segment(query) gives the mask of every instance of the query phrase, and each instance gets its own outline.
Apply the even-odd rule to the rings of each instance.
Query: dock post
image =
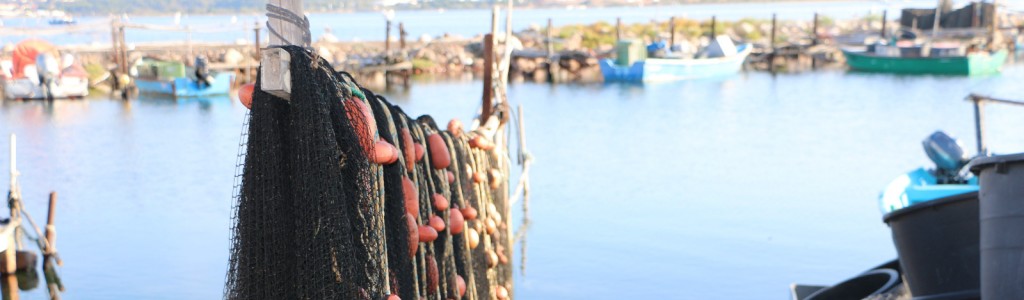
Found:
[[[55,213],[57,198],[57,193],[53,190],[49,195],[48,217],[45,229],[46,247],[44,250],[44,261],[45,261],[52,257],[56,252],[56,248],[55,243],[56,239],[55,218]],[[58,265],[62,265],[61,264],[58,260]]]
[[[622,35],[622,26],[621,17],[617,17],[616,20],[616,41],[617,43],[621,41]]]
[[[113,90],[117,90],[121,89],[121,84],[119,80],[119,74],[121,69],[121,65],[123,64],[120,60],[120,40],[118,37],[119,29],[118,31],[119,24],[117,19],[113,18],[111,20],[111,55],[112,61],[115,65],[115,68],[111,77],[113,77]]]
[[[385,60],[390,57],[390,53],[391,31],[391,23],[392,23],[390,19],[386,19],[386,31],[384,47],[384,52]]]
[[[717,33],[716,27],[717,25],[716,18],[717,17],[713,15],[711,19],[711,26],[710,39],[713,40],[714,40]]]
[[[254,22],[254,42],[256,58],[259,58],[261,55],[260,34],[261,29],[260,25],[258,21]]]
[[[290,56],[287,51],[279,48],[268,48],[267,51],[261,51],[260,64],[262,71],[260,76],[261,90],[286,100],[290,100],[291,87]],[[309,26],[300,26],[288,21],[277,18],[268,18],[268,30],[281,33],[277,35],[271,34],[268,46],[294,45],[304,47],[310,47]],[[289,11],[299,16],[303,15],[302,0],[270,0],[267,5],[273,5]]]
[[[547,56],[550,60],[550,58],[553,54],[553,45],[552,41],[553,37],[553,22],[551,18],[548,18],[547,22],[546,37],[546,41],[545,41],[547,53]]]
[[[481,113],[481,117],[484,118],[491,115],[491,111],[493,104],[493,82],[494,52],[494,38],[493,34],[488,34],[484,36],[484,60],[483,83],[483,92]]]
[[[672,48],[675,44],[676,40],[676,19],[675,17],[671,17],[669,23],[670,36],[669,45],[669,50],[670,52]]]
[[[399,34],[399,45],[401,50],[405,50],[407,46],[406,44],[406,40],[407,32],[405,31],[404,24],[403,22],[399,22],[398,26]]]
[[[819,43],[818,36],[819,18],[819,14],[815,11],[813,20],[811,36],[812,40],[812,45],[816,45]]]
[[[771,51],[769,55],[769,70],[774,72],[774,68],[777,49],[776,50],[776,45],[777,19],[777,14],[773,12],[772,17],[770,40],[769,42]]]
[[[887,38],[887,10],[883,10],[883,12],[881,22],[881,36],[883,39]]]

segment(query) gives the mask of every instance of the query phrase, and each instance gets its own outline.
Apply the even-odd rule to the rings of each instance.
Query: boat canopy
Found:
[[[25,78],[25,67],[35,65],[38,55],[47,53],[53,55],[53,57],[60,57],[55,46],[45,41],[37,39],[28,39],[17,44],[14,49],[12,55],[12,63],[13,67],[12,74],[14,78]]]

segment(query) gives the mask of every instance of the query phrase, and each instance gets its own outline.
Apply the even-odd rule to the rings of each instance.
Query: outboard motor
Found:
[[[53,100],[56,86],[56,79],[60,73],[60,66],[56,58],[52,55],[48,53],[40,53],[36,58],[36,65],[39,79],[39,83],[42,88],[47,100]]]
[[[208,60],[205,56],[201,55],[195,58],[195,73],[197,85],[202,88],[202,87],[206,87],[211,85],[212,80],[213,80],[208,68]]]
[[[936,165],[935,176],[939,184],[954,184],[965,183],[966,179],[961,174],[961,169],[969,162],[970,158],[963,149],[962,145],[959,141],[942,131],[937,131],[923,140],[923,146],[928,156]]]

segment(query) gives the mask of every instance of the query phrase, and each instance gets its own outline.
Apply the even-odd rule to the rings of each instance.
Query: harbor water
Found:
[[[946,130],[973,150],[973,110],[964,97],[971,92],[1007,98],[1024,96],[1024,65],[1007,65],[1002,75],[986,77],[905,76],[828,71],[773,75],[753,71],[722,79],[645,85],[579,85],[511,84],[510,99],[525,108],[529,149],[536,159],[531,175],[530,229],[527,238],[525,273],[517,274],[515,292],[518,299],[786,299],[789,283],[832,284],[896,256],[876,201],[881,188],[899,173],[930,164],[919,142],[935,130]],[[57,245],[65,264],[61,270],[68,299],[213,299],[221,297],[227,263],[236,157],[246,109],[230,97],[184,100],[144,98],[124,102],[101,97],[79,101],[33,102],[0,101],[0,133],[18,134],[18,161],[25,204],[35,217],[45,215],[47,193],[53,189],[61,195],[56,214]],[[438,120],[469,119],[479,106],[481,82],[453,80],[414,83],[409,90],[382,93],[412,115],[431,114]],[[1004,154],[1024,150],[1022,108],[990,105],[987,110],[988,148]],[[22,293],[25,299],[46,299],[41,288]],[[524,255],[517,246],[515,261]],[[9,168],[5,158],[0,169]]]

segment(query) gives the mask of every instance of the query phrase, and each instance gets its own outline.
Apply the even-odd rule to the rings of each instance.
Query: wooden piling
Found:
[[[676,19],[675,17],[671,17],[669,23],[670,38],[668,47],[670,51],[675,44],[676,42]]]
[[[883,10],[883,12],[881,22],[881,36],[883,39],[887,38],[887,10]]]
[[[401,50],[405,50],[407,46],[406,41],[407,32],[405,31],[404,24],[403,22],[399,22],[398,26],[399,34],[399,45]]]
[[[391,20],[389,19],[387,20],[386,21],[386,26],[385,47],[384,52],[385,58],[386,58],[390,57],[391,29]]]
[[[491,115],[491,111],[493,104],[493,78],[494,56],[494,38],[493,34],[487,34],[484,38],[484,60],[483,83],[483,92],[481,116],[485,118]],[[482,122],[486,120],[481,120]]]
[[[56,238],[56,232],[54,223],[55,221],[55,213],[57,198],[57,192],[51,192],[49,196],[49,202],[47,220],[45,229],[46,247],[44,250],[44,261],[56,253],[56,248],[55,244]]]
[[[111,47],[112,45],[111,53],[112,61],[115,65],[113,77],[113,89],[117,90],[122,89],[118,74],[120,73],[122,63],[120,59],[120,40],[118,37],[119,29],[119,22],[115,19],[111,18]]]
[[[260,58],[261,54],[260,33],[261,29],[260,23],[257,21],[258,22],[254,22],[254,42],[256,58]]]
[[[716,35],[716,25],[717,27],[716,20],[716,16],[712,16],[711,21],[711,28],[710,36],[709,38],[713,41]]]
[[[812,40],[812,45],[816,45],[819,43],[818,36],[819,18],[819,14],[815,11],[813,20],[811,36]]]
[[[622,39],[622,24],[621,19],[622,18],[618,17],[616,19],[616,41],[617,43],[621,41]]]
[[[774,68],[777,49],[776,50],[776,45],[777,19],[777,14],[773,12],[772,17],[770,39],[770,47],[771,51],[769,55],[769,70],[774,72]]]
[[[551,18],[548,18],[547,23],[546,36],[545,45],[546,43],[547,57],[550,58],[553,54],[554,50],[553,49],[553,42],[552,44],[553,36],[553,22]]]

